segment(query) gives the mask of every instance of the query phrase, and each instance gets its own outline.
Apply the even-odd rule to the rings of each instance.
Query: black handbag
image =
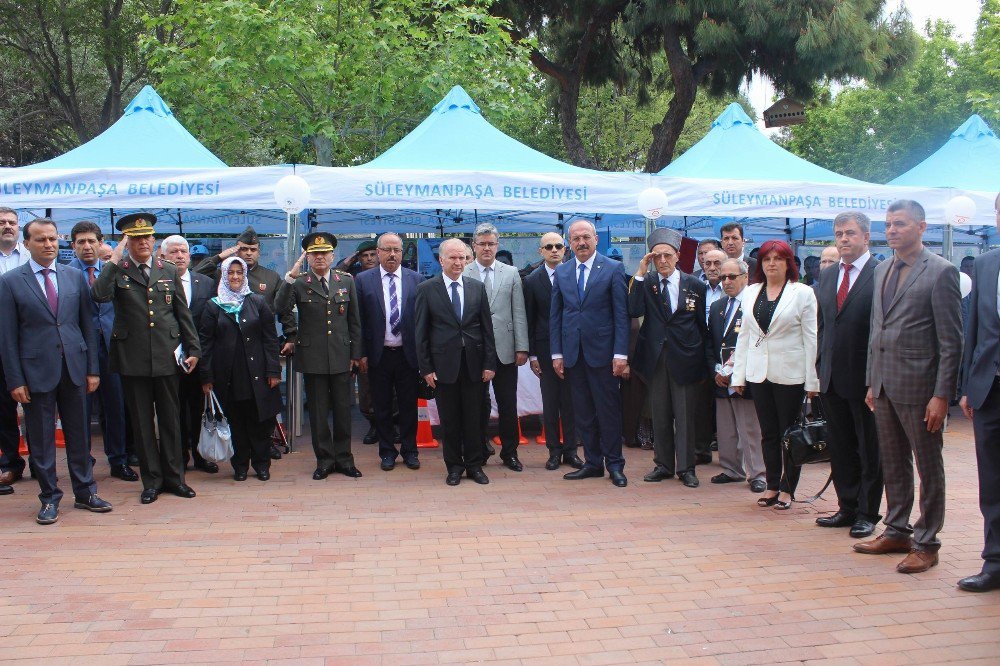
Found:
[[[827,437],[825,419],[821,418],[810,420],[805,416],[804,409],[799,419],[796,423],[788,427],[782,436],[781,445],[791,463],[797,466],[808,464],[827,462],[831,459]]]

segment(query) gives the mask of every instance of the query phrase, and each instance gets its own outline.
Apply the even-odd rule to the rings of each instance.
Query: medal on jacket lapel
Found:
[[[259,286],[259,290],[260,292],[264,292],[266,289],[266,284],[264,283],[260,283]]]

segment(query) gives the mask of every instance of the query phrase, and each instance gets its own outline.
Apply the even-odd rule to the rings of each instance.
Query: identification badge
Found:
[[[165,295],[165,301],[167,305],[171,305],[172,303],[172,294],[168,293],[166,294]]]
[[[345,313],[345,306],[342,304],[341,303],[338,310],[340,315],[344,315]]]

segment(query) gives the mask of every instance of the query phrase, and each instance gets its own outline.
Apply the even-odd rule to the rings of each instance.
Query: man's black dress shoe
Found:
[[[36,517],[36,522],[41,525],[47,525],[55,523],[58,519],[58,505],[51,503],[43,505]]]
[[[0,495],[8,495],[13,493],[14,491],[13,487],[9,485],[0,485]]]
[[[378,437],[375,425],[371,423],[369,429],[365,435],[363,439],[363,444],[368,445],[373,445],[378,441]]]
[[[74,508],[87,510],[98,513],[104,513],[112,511],[112,505],[95,494],[92,494],[85,498],[75,498],[74,504]]]
[[[317,467],[313,474],[313,480],[321,480],[326,478],[333,469],[329,467]]]
[[[691,488],[695,488],[701,485],[694,472],[690,471],[685,472],[680,472],[678,475],[678,480],[682,482],[684,486]]]
[[[234,471],[234,481],[246,481],[248,477],[248,471]]]
[[[1000,589],[1000,573],[992,573],[982,572],[982,573],[961,579],[957,584],[960,589],[971,592],[985,592],[993,590]]]
[[[757,479],[750,481],[749,485],[752,493],[763,493],[766,489],[766,485],[765,481]]]
[[[484,485],[489,483],[489,479],[486,475],[481,468],[472,468],[467,470],[467,476],[471,479],[478,484]]]
[[[853,524],[850,530],[849,535],[854,538],[862,538],[870,536],[873,534],[875,528],[875,524],[867,520],[858,518]]]
[[[661,465],[657,465],[651,472],[644,476],[643,480],[646,482],[659,482],[663,480],[673,478],[674,473],[667,470],[667,468]]]
[[[139,480],[139,476],[127,465],[120,465],[111,467],[110,476],[129,482],[134,482]]]
[[[219,468],[217,463],[216,463],[203,460],[199,461],[194,461],[194,468],[210,474],[215,474],[219,472]]]
[[[566,474],[562,477],[567,480],[577,480],[589,478],[601,478],[605,475],[603,471],[592,467],[585,466],[580,469]]]
[[[462,475],[462,471],[461,470],[457,471],[453,471],[449,472],[446,478],[446,484],[450,486],[456,486],[460,483]]]
[[[609,476],[611,481],[614,486],[619,487],[627,487],[627,479],[623,472],[617,470],[615,471],[609,471]]]
[[[156,489],[150,488],[142,491],[140,498],[141,504],[150,504],[156,501],[160,492]]]
[[[282,458],[282,454],[279,448],[274,444],[272,444],[269,451],[269,455],[272,460],[279,460]]]
[[[485,445],[486,453],[487,458],[488,458],[496,454],[496,450],[492,444],[487,440]]]
[[[722,484],[738,482],[742,481],[743,479],[732,477],[725,473],[721,473],[717,475],[710,478],[710,482],[714,484]]]
[[[583,468],[584,462],[578,455],[574,454],[563,455],[563,463],[567,464],[574,468],[578,470]]]
[[[270,478],[270,474],[268,469],[264,469],[256,472],[257,478],[261,481],[268,481]]]
[[[696,454],[695,461],[697,465],[707,464],[711,464],[713,460],[712,454]]]
[[[520,472],[523,471],[523,465],[515,454],[508,458],[504,458],[501,456],[504,465],[509,469],[516,472]]]
[[[395,465],[395,460],[390,457],[385,457],[381,459],[381,469],[384,471],[390,471],[394,469]]]
[[[186,498],[194,498],[196,495],[195,491],[190,487],[185,484],[180,484],[176,486],[166,489],[169,492],[179,497]]]
[[[360,478],[363,476],[362,472],[355,467],[356,466],[342,467],[338,466],[335,470],[339,473],[352,478]]]
[[[414,455],[415,456],[408,457],[404,459],[404,463],[408,468],[412,470],[416,470],[420,468],[420,463],[418,457]]]
[[[847,527],[851,526],[855,524],[856,516],[839,509],[834,515],[820,517],[815,520],[816,524],[822,527],[832,528]]]
[[[557,470],[560,465],[561,456],[557,453],[550,455],[545,465],[545,469],[550,471]]]

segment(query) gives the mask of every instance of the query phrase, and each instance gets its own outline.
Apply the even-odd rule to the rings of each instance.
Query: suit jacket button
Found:
[[[253,357],[251,357],[248,359],[252,361],[254,360]]]
[[[152,289],[151,286],[148,290],[151,294],[153,291],[153,287]]]
[[[154,322],[150,322],[150,327],[154,327],[155,325],[155,323]]]
[[[332,331],[328,330],[327,333],[328,335],[332,335]]]
[[[153,301],[152,300],[148,300],[148,304],[152,305]]]
[[[153,311],[149,311],[149,315],[152,316],[154,315],[154,312]]]

